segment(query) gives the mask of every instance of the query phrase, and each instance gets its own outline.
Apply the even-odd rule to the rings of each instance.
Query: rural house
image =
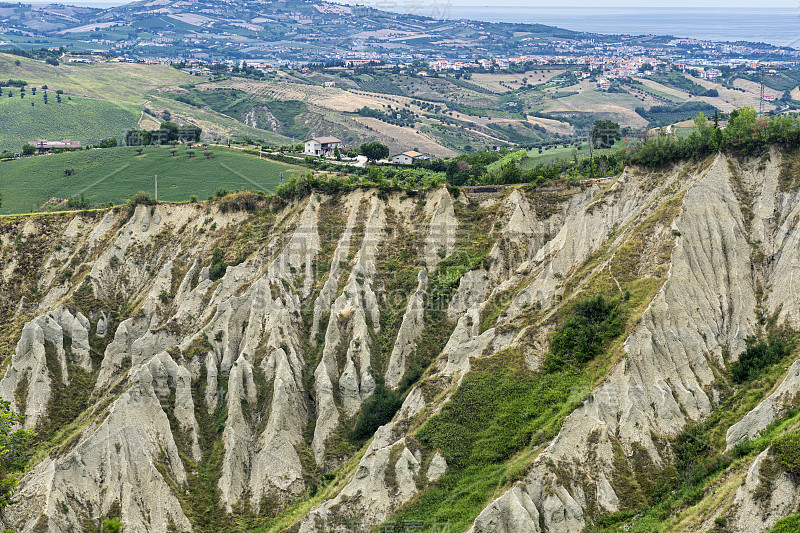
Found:
[[[408,151],[392,156],[392,162],[396,164],[410,165],[415,163],[417,161],[421,160],[430,159],[428,157],[416,151]]]
[[[306,155],[323,157],[332,156],[336,148],[338,148],[342,141],[337,138],[330,136],[325,136],[323,137],[315,137],[305,141],[305,145],[304,154]]]
[[[58,149],[77,149],[81,148],[81,143],[78,141],[72,141],[68,139],[63,139],[59,141],[48,141],[45,139],[34,141],[29,141],[28,144],[35,147],[37,154],[46,153]]]

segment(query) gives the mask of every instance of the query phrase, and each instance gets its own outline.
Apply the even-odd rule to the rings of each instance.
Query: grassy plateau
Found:
[[[214,194],[217,189],[237,190],[241,188],[252,190],[274,191],[280,180],[280,172],[285,171],[285,179],[301,171],[289,165],[265,160],[221,148],[212,148],[210,160],[204,156],[202,147],[194,148],[195,156],[189,158],[186,147],[178,147],[174,157],[170,148],[149,146],[139,156],[132,147],[125,147],[29,157],[0,163],[0,189],[4,197],[0,214],[22,213],[30,211],[54,198],[66,198],[82,194],[90,203],[122,202],[140,190],[154,194],[154,177],[158,175],[159,200],[168,201],[184,201],[195,195],[202,199]],[[66,170],[74,171],[72,175],[67,175]]]

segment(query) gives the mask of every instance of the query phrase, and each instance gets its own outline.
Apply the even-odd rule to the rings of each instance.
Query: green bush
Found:
[[[356,442],[360,442],[365,440],[372,436],[379,427],[389,422],[397,411],[402,405],[402,398],[397,394],[391,390],[385,387],[383,383],[379,382],[373,394],[362,405],[360,413],[355,425],[349,436],[352,441]]]
[[[771,445],[773,454],[782,467],[787,471],[796,474],[800,474],[800,430],[796,430],[780,436],[774,439]]]
[[[773,528],[766,533],[795,533],[800,530],[800,514],[794,514],[778,521]]]
[[[591,360],[603,351],[606,341],[621,334],[623,326],[618,307],[619,299],[607,300],[601,294],[575,303],[573,307],[573,316],[562,325],[552,338],[550,352],[547,357],[546,366],[547,371],[554,371],[566,365],[580,366]]]
[[[140,205],[156,205],[157,201],[153,200],[147,192],[140,191],[130,199],[129,204],[133,207]]]
[[[211,281],[215,281],[223,277],[226,271],[228,264],[224,261],[223,252],[218,246],[212,251],[212,260],[209,269],[209,273]]]
[[[735,382],[740,383],[753,379],[765,368],[779,362],[791,352],[792,346],[790,342],[784,339],[777,337],[770,338],[766,341],[757,339],[754,337],[749,337],[746,341],[746,349],[739,357],[738,361],[734,362],[731,366],[731,373]]]

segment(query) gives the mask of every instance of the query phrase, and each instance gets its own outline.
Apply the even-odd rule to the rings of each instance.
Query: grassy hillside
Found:
[[[62,90],[74,100],[77,96],[94,98],[120,104],[133,104],[137,109],[135,124],[142,108],[147,108],[160,115],[164,110],[169,110],[175,121],[183,123],[188,122],[202,127],[208,137],[249,136],[277,144],[288,143],[289,139],[271,131],[249,127],[232,117],[210,109],[193,107],[163,96],[169,91],[175,91],[180,85],[196,83],[199,79],[169,66],[128,63],[73,64],[48,65],[44,62],[0,53],[0,80],[21,79],[29,83],[29,90],[25,102],[31,94],[30,87],[48,85],[55,104],[54,90]],[[0,125],[6,123],[0,115]]]
[[[6,54],[0,54],[0,79],[22,79],[35,86],[48,85],[52,90],[61,89],[69,94],[106,99],[122,102],[140,104],[144,103],[147,93],[151,91],[158,93],[168,88],[195,81],[195,77],[168,66],[127,63],[75,64],[48,65],[44,62]]]
[[[0,163],[0,191],[5,195],[0,214],[27,212],[55,197],[66,198],[82,193],[88,201],[94,203],[120,202],[142,189],[153,194],[155,174],[159,175],[159,199],[167,201],[185,201],[193,194],[202,199],[214,194],[217,188],[273,191],[278,185],[281,171],[286,171],[285,178],[299,171],[288,165],[258,159],[254,157],[223,149],[212,149],[212,159],[205,159],[201,149],[197,149],[195,157],[189,159],[184,148],[180,148],[174,158],[167,148],[148,147],[142,155],[137,155],[133,148],[123,148],[96,150],[27,158]],[[67,169],[75,170],[71,177],[64,174]]]
[[[16,88],[4,88],[0,101],[0,124],[4,124],[0,131],[0,151],[8,150],[19,153],[22,145],[28,141],[45,138],[55,140],[66,138],[80,141],[85,144],[93,144],[105,138],[112,137],[122,140],[126,131],[136,126],[141,113],[139,108],[130,104],[118,104],[103,100],[73,96],[63,97],[61,103],[57,103],[56,94],[52,91],[48,91],[48,104],[44,105],[44,91],[39,90],[35,96],[28,89],[24,98],[20,98],[20,91]]]

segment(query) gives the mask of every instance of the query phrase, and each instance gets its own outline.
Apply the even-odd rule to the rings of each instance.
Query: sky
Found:
[[[721,8],[725,7],[733,9],[738,8],[760,8],[764,6],[763,0],[706,0],[699,2],[695,0],[660,0],[657,7],[708,7]],[[451,5],[515,5],[555,7],[553,0],[450,0]],[[653,0],[603,0],[602,7],[653,7]],[[101,6],[118,5],[128,2],[117,0],[59,0],[57,3]],[[558,5],[574,7],[579,6],[599,7],[600,2],[588,0],[559,0]],[[768,3],[770,8],[797,8],[799,0],[770,0]],[[53,3],[53,0],[20,0],[24,3]],[[338,0],[342,3],[359,3],[370,4],[370,0],[352,1]]]

